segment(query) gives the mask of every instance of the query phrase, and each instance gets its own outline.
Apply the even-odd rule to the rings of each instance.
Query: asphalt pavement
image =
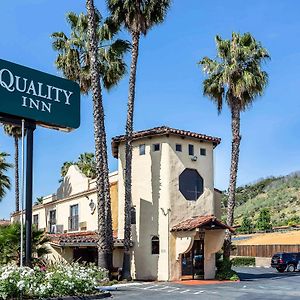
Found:
[[[279,273],[275,270],[271,268],[237,268],[236,270],[241,278],[241,282],[233,282],[209,285],[189,285],[167,282],[137,282],[124,286],[117,287],[117,290],[112,292],[113,299],[128,299],[132,300],[139,299],[170,299],[174,300],[193,299],[215,300],[220,299],[225,300],[242,299],[252,300],[256,299],[263,300],[274,300],[279,299],[281,300],[300,299],[300,272],[288,273]]]

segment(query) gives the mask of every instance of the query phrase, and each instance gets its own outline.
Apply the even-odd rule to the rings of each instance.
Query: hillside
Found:
[[[238,188],[237,191],[235,215],[235,225],[241,224],[243,216],[248,216],[255,223],[261,208],[266,208],[270,209],[272,225],[277,226],[297,224],[300,223],[300,173],[296,172],[286,176],[278,177],[271,177],[259,180],[255,183],[243,186]],[[225,215],[225,208],[227,200],[226,194],[224,194],[222,203]]]

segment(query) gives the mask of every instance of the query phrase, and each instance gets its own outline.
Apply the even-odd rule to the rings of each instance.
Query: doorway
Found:
[[[202,240],[195,240],[192,248],[189,252],[182,254],[182,279],[204,279],[204,239],[200,239]]]

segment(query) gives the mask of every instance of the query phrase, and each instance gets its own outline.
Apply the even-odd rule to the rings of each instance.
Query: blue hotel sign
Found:
[[[68,80],[42,72],[13,63],[0,59],[0,114],[8,115],[16,118],[32,120],[37,124],[58,129],[62,129],[69,130],[78,128],[80,124],[80,89],[78,84],[72,81]]]

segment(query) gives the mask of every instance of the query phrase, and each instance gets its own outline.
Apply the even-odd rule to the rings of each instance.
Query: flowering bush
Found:
[[[45,271],[37,267],[33,269],[26,267],[21,268],[14,265],[8,265],[0,268],[0,299],[18,298],[21,292],[23,294],[23,298],[38,299],[50,297],[72,296],[76,296],[92,294],[96,292],[95,288],[99,282],[107,279],[107,272],[104,270],[92,265],[81,265],[77,263],[73,263],[71,264],[66,264],[54,265],[50,267]]]

